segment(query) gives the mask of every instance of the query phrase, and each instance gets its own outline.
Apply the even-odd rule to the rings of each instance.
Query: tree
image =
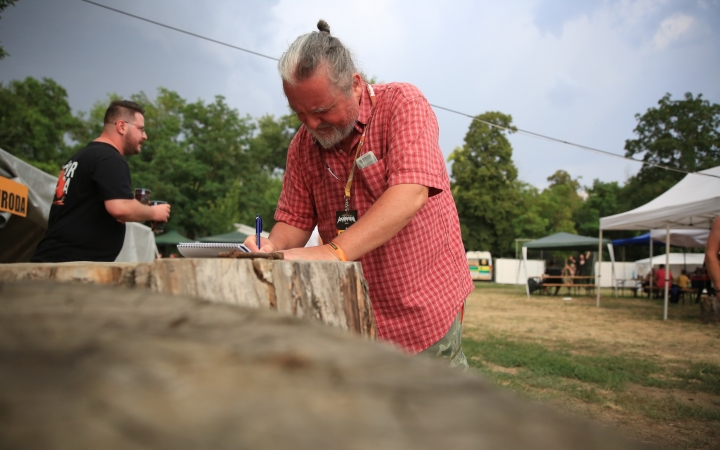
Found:
[[[517,170],[512,160],[512,147],[506,136],[506,131],[474,119],[465,137],[463,147],[456,148],[447,159],[452,162],[452,191],[457,207],[460,220],[463,242],[467,250],[488,250],[498,255],[510,255],[515,236],[513,222],[517,214],[516,208],[519,197],[517,178]],[[511,125],[512,117],[499,112],[487,112],[475,118],[515,130]]]
[[[540,202],[542,206],[542,210],[541,215],[547,220],[548,228],[548,232],[553,233],[561,232],[576,233],[575,224],[573,220],[573,215],[575,211],[580,205],[582,200],[578,193],[580,187],[579,180],[573,179],[567,171],[559,170],[546,179],[551,183],[542,193]]]
[[[279,117],[278,121],[271,115],[265,115],[258,119],[257,124],[259,132],[250,142],[250,150],[257,162],[267,170],[272,172],[277,169],[284,171],[286,166],[287,152],[289,146],[292,139],[302,124],[294,113]]]
[[[534,239],[540,238],[548,235],[549,220],[545,216],[545,199],[537,188],[525,182],[517,181],[518,202],[516,204],[516,215],[512,222],[513,226],[514,234],[517,238]]]
[[[633,132],[639,137],[625,141],[626,157],[641,156],[643,161],[692,172],[720,165],[720,105],[710,103],[699,94],[695,97],[690,93],[686,93],[684,99],[675,101],[667,94],[659,100],[658,107],[648,109],[645,114],[635,116],[639,122]],[[646,203],[664,192],[683,178],[684,174],[646,165],[626,184],[627,192],[630,196],[630,209]]]
[[[44,78],[41,82],[30,76],[23,81],[11,81],[6,87],[0,82],[0,146],[10,153],[51,174],[56,175],[69,155],[72,149],[65,140],[79,130],[81,122],[73,116],[67,98],[67,91],[50,78]]]
[[[1,12],[9,6],[15,4],[17,0],[0,0],[0,12]],[[1,45],[0,48],[0,59],[2,59],[9,55],[8,54]]]
[[[586,187],[587,198],[582,203],[575,211],[573,217],[577,230],[581,235],[588,236],[597,236],[599,233],[599,218],[621,213],[626,210],[622,187],[616,182],[603,182],[598,179],[594,179],[592,187]]]

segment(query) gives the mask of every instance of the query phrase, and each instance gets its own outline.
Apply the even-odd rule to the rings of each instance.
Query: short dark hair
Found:
[[[126,100],[114,100],[110,105],[106,111],[104,119],[104,124],[112,124],[119,120],[130,120],[134,119],[134,114],[136,113],[145,114],[144,108],[139,104],[135,102]]]

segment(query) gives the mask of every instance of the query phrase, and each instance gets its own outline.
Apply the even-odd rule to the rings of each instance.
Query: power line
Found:
[[[516,128],[511,128],[492,123],[478,118],[469,114],[443,107],[438,105],[430,104],[432,107],[470,118],[475,121],[483,123],[489,126],[511,132],[518,132],[532,137],[544,139],[590,151],[596,153],[650,166],[666,170],[685,174],[689,174],[693,173],[716,178],[720,178],[719,176],[697,172],[690,172],[679,169],[632,158],[618,154],[567,141],[533,132]],[[274,57],[240,47],[178,28],[122,11],[90,0],[81,0],[81,1],[130,17],[172,30],[214,43],[245,52],[275,61],[279,61],[279,58]]]
[[[650,162],[645,161],[632,158],[622,155],[571,142],[529,131],[520,129],[516,127],[513,128],[507,127],[483,120],[469,114],[461,112],[440,106],[431,104],[432,107],[450,112],[470,118],[475,121],[483,123],[489,126],[511,132],[516,132],[527,135],[531,137],[539,138],[576,147],[596,153],[621,159],[675,172],[686,174],[695,174],[717,178],[720,178],[720,176],[696,172],[691,172]]]
[[[262,57],[276,61],[279,61],[279,59],[250,50],[204,36],[184,30],[145,18],[135,15],[88,0],[81,0],[81,1],[121,14],[143,21],[169,29],[218,44],[242,51]]]

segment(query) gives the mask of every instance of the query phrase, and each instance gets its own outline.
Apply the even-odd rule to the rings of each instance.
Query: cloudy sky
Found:
[[[632,138],[636,115],[655,105],[666,92],[679,99],[685,92],[700,93],[711,102],[720,103],[720,0],[519,0],[515,1],[335,0],[204,0],[95,0],[110,7],[277,58],[296,37],[313,30],[320,17],[329,22],[332,32],[354,51],[364,72],[382,81],[404,81],[416,84],[433,104],[474,115],[495,110],[511,115],[518,128],[623,155],[625,140]],[[288,113],[274,61],[185,35],[78,0],[21,0],[4,11],[0,23],[0,41],[10,56],[0,61],[0,83],[29,76],[52,78],[67,89],[73,111],[88,111],[95,102],[105,100],[111,91],[124,96],[143,91],[153,97],[161,85],[192,101],[223,95],[231,107],[251,116]],[[547,177],[561,168],[588,185],[595,179],[623,182],[640,168],[638,164],[592,153],[574,147],[517,134],[510,137],[521,179],[543,188]],[[441,131],[441,146],[446,156],[462,142],[471,119],[436,109]]]

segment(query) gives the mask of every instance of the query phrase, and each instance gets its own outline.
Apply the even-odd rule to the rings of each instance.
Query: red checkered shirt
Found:
[[[377,97],[377,106],[361,153],[374,152],[377,162],[363,169],[356,169],[353,183],[350,209],[356,209],[360,218],[390,186],[401,184],[419,184],[429,187],[429,201],[400,232],[383,245],[360,258],[370,295],[380,339],[396,343],[411,353],[417,353],[433,345],[447,332],[467,296],[473,287],[462,242],[457,211],[451,193],[445,162],[438,143],[439,131],[435,115],[426,99],[416,87],[402,82],[373,86]],[[354,160],[355,146],[370,115],[371,105],[368,91],[364,88],[352,151],[342,153],[335,149],[324,150],[316,143],[303,125],[289,146],[286,170],[275,219],[309,232],[317,223],[323,242],[330,242],[336,235],[336,211],[344,210],[344,187]]]

